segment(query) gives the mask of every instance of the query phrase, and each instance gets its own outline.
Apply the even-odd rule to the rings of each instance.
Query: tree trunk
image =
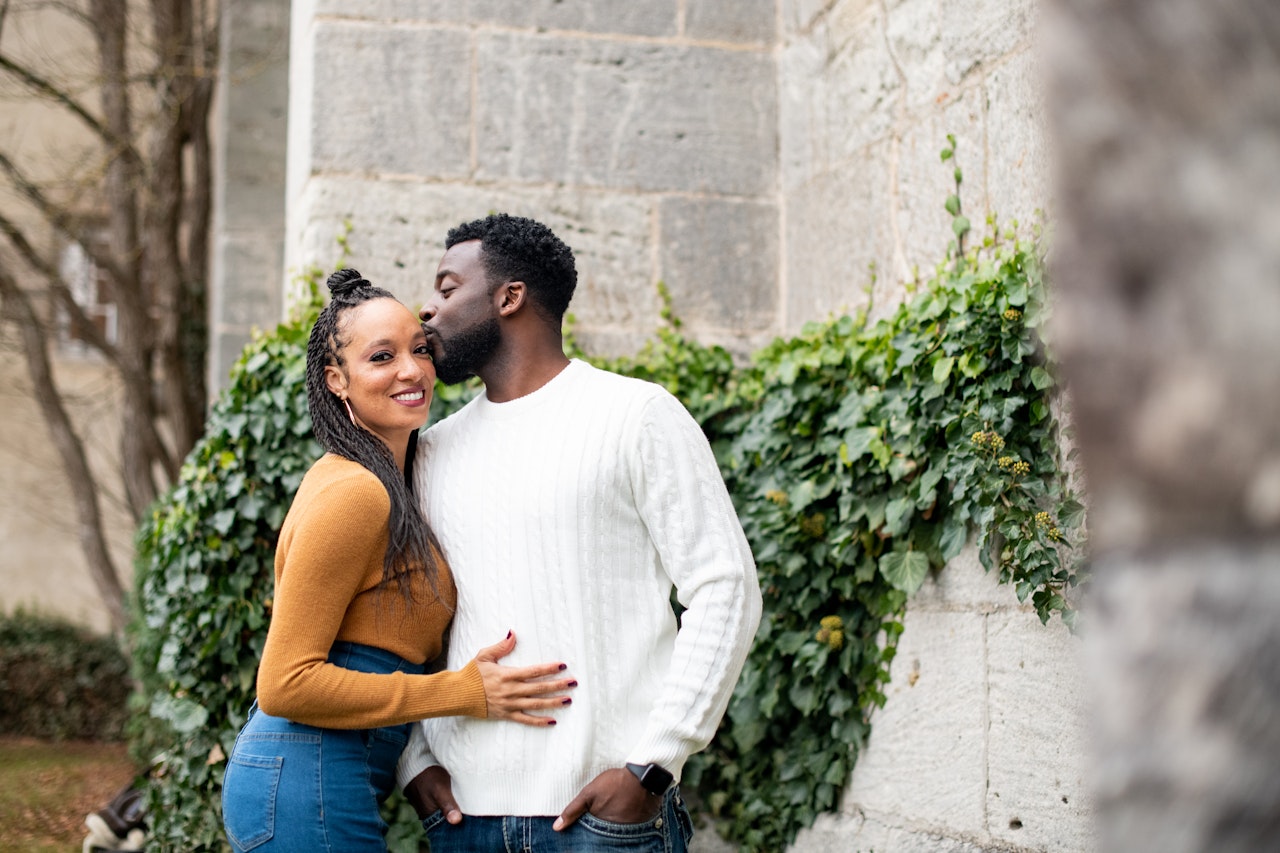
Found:
[[[107,608],[114,635],[122,638],[126,621],[123,590],[118,573],[111,559],[103,533],[103,521],[98,501],[98,486],[85,456],[83,443],[77,435],[55,385],[47,345],[49,338],[29,299],[7,271],[0,270],[0,290],[6,309],[14,312],[21,334],[28,371],[37,401],[70,482],[77,515],[77,537],[88,562],[90,573],[99,594]]]
[[[124,386],[121,447],[125,496],[132,515],[139,518],[158,494],[153,465],[165,455],[154,439],[155,410],[151,386],[153,342],[150,292],[144,276],[143,244],[139,242],[138,199],[142,176],[136,161],[117,150],[109,155],[105,180],[112,253],[121,272],[115,282],[119,337],[130,343],[120,351]],[[89,0],[100,57],[102,107],[107,128],[117,139],[134,139],[126,59],[127,3],[123,0]]]

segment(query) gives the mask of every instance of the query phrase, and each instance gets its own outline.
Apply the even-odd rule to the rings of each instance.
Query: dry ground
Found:
[[[79,853],[87,831],[82,823],[86,815],[103,807],[135,776],[135,770],[128,760],[124,744],[73,742],[54,743],[25,738],[0,737],[0,853]]]

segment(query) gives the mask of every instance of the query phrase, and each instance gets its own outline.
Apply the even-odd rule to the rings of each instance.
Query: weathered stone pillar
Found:
[[[226,383],[228,371],[248,341],[253,327],[270,328],[282,318],[280,278],[284,263],[285,206],[290,0],[232,0],[223,4],[220,38],[220,82],[213,129],[217,146],[210,311],[209,389],[214,395]]]
[[[1073,392],[1079,443],[1091,497],[1096,586],[1090,624],[1097,706],[1097,804],[1103,850],[1128,853],[1268,851],[1280,844],[1280,5],[1268,0],[1048,0],[1045,45],[1058,172],[1060,226],[1053,269],[1059,301],[1059,348]]]

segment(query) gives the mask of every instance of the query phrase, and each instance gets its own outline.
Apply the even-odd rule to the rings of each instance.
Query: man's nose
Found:
[[[428,322],[435,314],[437,310],[434,304],[434,298],[428,300],[422,307],[419,312],[419,317],[422,322]]]

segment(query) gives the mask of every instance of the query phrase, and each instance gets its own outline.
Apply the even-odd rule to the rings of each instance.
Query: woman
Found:
[[[407,486],[404,470],[418,431],[425,423],[436,375],[422,325],[409,309],[350,269],[330,276],[331,303],[321,313],[309,338],[306,371],[308,402],[316,436],[327,452],[306,474],[282,527],[275,563],[276,582],[271,621],[257,679],[258,699],[229,759],[223,787],[224,827],[234,850],[279,853],[283,851],[386,851],[379,805],[395,786],[395,767],[413,722],[430,716],[465,715],[550,727],[556,720],[530,713],[569,705],[563,663],[509,669],[495,662],[515,648],[513,635],[483,650],[463,670],[424,674],[426,662],[438,657],[457,596],[438,545]]]

